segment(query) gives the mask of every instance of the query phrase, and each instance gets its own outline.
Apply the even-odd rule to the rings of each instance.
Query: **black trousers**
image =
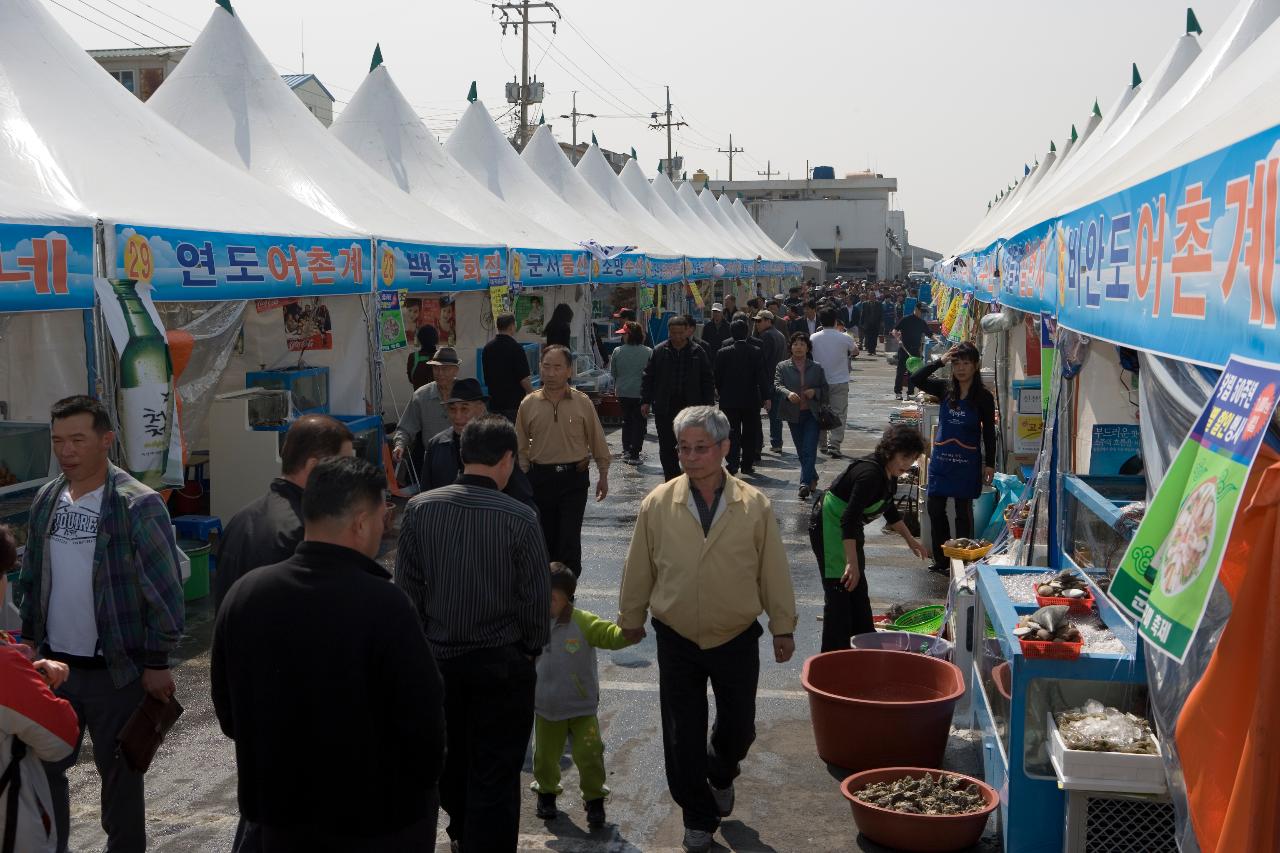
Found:
[[[677,440],[674,430],[674,418],[686,405],[681,401],[673,401],[660,408],[654,406],[654,419],[659,445],[659,455],[665,481],[669,481],[679,476],[682,472],[677,451]]]
[[[660,685],[660,701],[666,776],[673,800],[682,808],[684,827],[713,832],[721,821],[708,784],[722,789],[728,787],[740,773],[740,766],[755,738],[755,702],[759,671],[759,638],[764,631],[758,622],[728,642],[711,649],[703,649],[654,618]],[[707,732],[709,712],[706,691],[709,679],[715,699],[717,715],[708,740]]]
[[[439,785],[440,802],[449,819],[447,834],[465,851],[513,851],[517,849],[520,822],[521,776],[533,724],[536,675],[534,663],[515,646],[475,651],[438,662],[444,683],[447,738],[447,757]]]
[[[535,465],[531,465],[528,475],[539,514],[539,518],[550,559],[568,565],[576,575],[581,575],[581,531],[590,483],[589,467],[580,471],[572,468],[566,471],[556,471],[554,466]]]
[[[762,440],[762,431],[758,408],[721,407],[730,424],[730,450],[726,462],[729,472],[736,475],[740,468],[751,468],[759,451],[759,446]]]
[[[947,502],[949,498],[942,496],[928,495],[926,505],[930,521],[933,558],[935,567],[946,568],[950,565],[942,550],[942,545],[951,538],[950,524],[947,512]],[[973,499],[951,498],[955,502],[956,538],[973,538],[974,532]]]
[[[876,325],[862,328],[863,340],[863,348],[869,356],[875,354],[880,332],[880,326]]]
[[[852,591],[846,590],[839,579],[823,578],[824,602],[821,652],[850,649],[850,639],[859,634],[873,632],[875,628],[869,594],[863,542],[857,541],[857,556],[861,579]]]
[[[908,395],[914,394],[915,390],[909,378],[910,374],[907,368],[907,360],[911,357],[904,349],[899,349],[895,376],[894,393],[899,395],[903,393],[904,384]]]
[[[641,453],[645,437],[647,420],[641,412],[642,401],[638,398],[619,397],[619,401],[622,411],[623,419],[621,440],[624,455],[637,456]]]
[[[436,793],[431,793],[427,816],[397,831],[372,837],[355,837],[338,835],[318,828],[306,827],[274,827],[270,825],[248,824],[250,833],[257,836],[255,842],[247,835],[244,844],[257,846],[234,847],[234,851],[260,851],[264,853],[313,853],[326,850],[341,850],[345,853],[396,853],[407,850],[434,850],[439,806]]]

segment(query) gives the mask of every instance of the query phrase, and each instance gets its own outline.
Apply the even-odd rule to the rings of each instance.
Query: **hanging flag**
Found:
[[[600,244],[592,239],[587,241],[580,241],[578,244],[588,251],[596,260],[603,261],[611,259],[623,254],[634,251],[637,247],[632,245],[609,246]]]

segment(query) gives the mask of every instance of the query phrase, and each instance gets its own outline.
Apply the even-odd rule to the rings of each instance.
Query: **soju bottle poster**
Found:
[[[155,489],[183,483],[180,433],[176,428],[176,400],[171,359],[162,323],[150,299],[151,285],[124,279],[107,281],[100,279],[95,282],[103,318],[119,356],[117,414],[126,470],[141,482]]]
[[[1280,380],[1280,366],[1233,357],[1222,373],[1211,396],[1164,477],[1110,587],[1109,594],[1120,608],[1139,621],[1139,632],[1151,646],[1181,663],[1198,629],[1219,571],[1223,551],[1230,535],[1248,471],[1260,447],[1275,408]]]

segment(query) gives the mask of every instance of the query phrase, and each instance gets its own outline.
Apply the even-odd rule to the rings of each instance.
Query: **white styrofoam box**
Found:
[[[1166,790],[1166,778],[1159,740],[1155,739],[1157,754],[1148,755],[1069,749],[1062,738],[1052,712],[1048,712],[1046,729],[1051,762],[1060,779],[1061,786],[1066,789],[1142,793],[1160,793]]]

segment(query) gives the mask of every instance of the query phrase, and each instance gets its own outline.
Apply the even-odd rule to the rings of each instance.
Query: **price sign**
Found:
[[[390,249],[384,247],[381,258],[380,268],[380,272],[384,287],[390,288],[395,279],[396,271],[396,266],[394,254]]]
[[[134,234],[127,239],[124,256],[125,266],[125,277],[136,282],[150,282],[154,273],[154,261],[149,243],[142,235]]]

